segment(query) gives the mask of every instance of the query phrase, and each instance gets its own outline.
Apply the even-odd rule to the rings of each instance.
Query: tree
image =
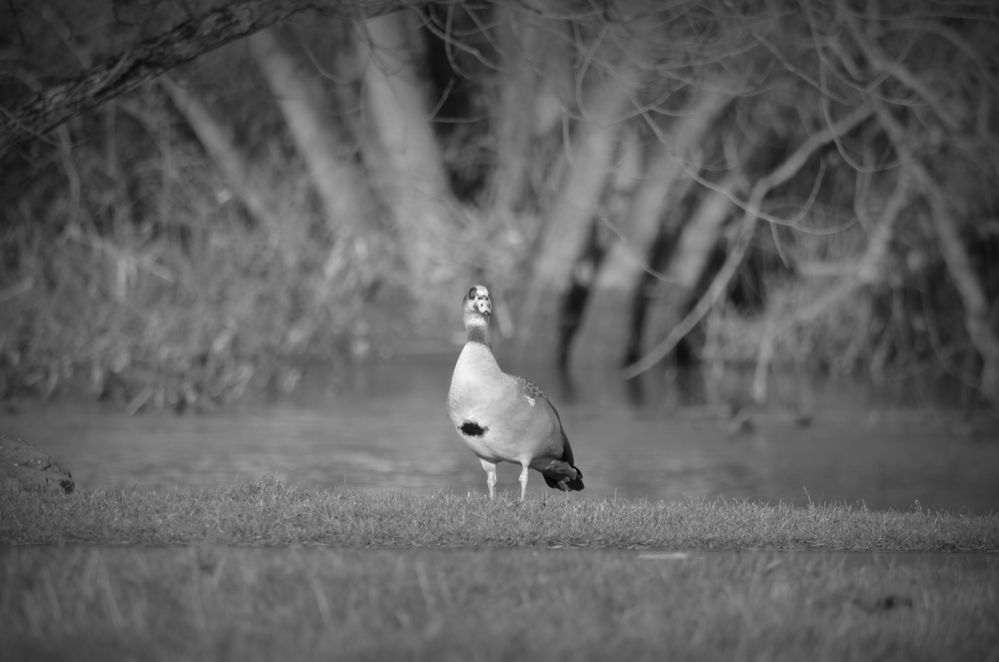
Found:
[[[973,356],[966,378],[995,403],[999,368],[995,296],[999,235],[995,231],[999,34],[987,3],[853,3],[843,0],[745,5],[722,2],[667,4],[646,0],[556,4],[242,1],[186,14],[174,4],[156,4],[156,19],[143,23],[121,6],[59,7],[65,21],[15,1],[4,31],[44,55],[37,70],[6,82],[0,156],[12,173],[60,162],[69,195],[48,196],[7,186],[4,200],[24,218],[54,216],[57,203],[87,213],[89,190],[74,159],[91,154],[90,135],[115,135],[86,112],[113,97],[135,105],[133,90],[166,90],[216,168],[254,219],[269,225],[288,195],[270,184],[286,178],[315,193],[318,207],[296,219],[325,256],[302,264],[314,292],[295,303],[295,329],[303,328],[301,309],[367,311],[378,282],[407,301],[407,332],[445,335],[454,298],[471,279],[489,281],[500,296],[519,303],[502,327],[515,335],[519,352],[572,365],[616,365],[627,355],[629,376],[656,366],[685,339],[694,357],[705,352],[697,331],[707,318],[726,321],[712,331],[729,359],[756,362],[759,394],[771,366],[821,345],[828,365],[869,370],[910,357],[954,371],[958,356]],[[246,36],[269,94],[217,75],[197,81],[204,54]],[[220,113],[203,95],[209,84],[226,89],[237,109],[281,110],[266,126],[253,113]],[[850,329],[844,323],[861,307],[880,319],[880,331]],[[80,46],[83,25],[115,37]],[[308,177],[296,178],[266,159],[302,165]],[[343,292],[357,290],[363,303],[333,307]],[[157,133],[160,150],[188,138]],[[32,180],[61,191],[62,180],[48,175]],[[141,83],[176,69],[157,89]],[[44,142],[57,126],[58,150]],[[86,57],[64,58],[66,44]],[[309,11],[309,26],[291,18]],[[930,303],[912,304],[915,290]]]
[[[674,117],[665,134],[651,144],[653,152],[631,197],[631,206],[622,219],[612,219],[615,233],[593,284],[594,292],[577,343],[576,354],[583,360],[587,357],[618,362],[622,361],[633,329],[620,321],[630,317],[633,294],[638,291],[654,257],[648,249],[653,246],[667,217],[674,223],[686,222],[675,214],[668,214],[670,207],[678,205],[693,182],[687,173],[691,169],[696,170],[700,146],[720,115],[733,98],[731,82],[724,79],[710,82],[710,87],[692,90],[691,99]],[[680,250],[682,258],[704,261],[717,242],[717,234],[709,231],[697,257]],[[606,356],[599,348],[605,344],[623,353],[617,356]],[[687,278],[691,289],[699,282],[701,268]],[[714,194],[724,206],[730,204],[722,194]],[[727,191],[733,185],[722,183],[721,187]],[[667,275],[664,279],[668,284],[672,279]],[[673,233],[684,230],[670,228]]]
[[[187,16],[168,30],[126,48],[75,77],[63,81],[48,83],[43,90],[0,115],[0,159],[24,141],[39,137],[72,117],[132,90],[160,75],[237,39],[243,38],[306,10],[321,11],[346,19],[375,16],[398,10],[414,3],[409,0],[361,0],[331,3],[320,0],[238,0],[193,17]],[[33,16],[33,11],[27,6],[8,4],[11,13],[8,24],[18,26],[20,15]]]
[[[426,81],[420,74],[419,64],[423,52],[412,14],[401,12],[367,20],[357,42],[363,67],[363,85],[366,109],[374,137],[374,144],[368,144],[366,149],[379,151],[380,167],[371,172],[393,219],[407,265],[410,282],[419,289],[440,281],[438,272],[448,253],[445,249],[456,226],[455,217],[460,214],[445,171],[440,146],[433,130]]]

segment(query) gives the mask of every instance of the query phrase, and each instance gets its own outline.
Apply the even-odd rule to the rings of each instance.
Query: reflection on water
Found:
[[[879,403],[864,389],[828,387],[814,391],[812,424],[801,428],[784,406],[752,413],[752,429],[736,432],[718,408],[703,406],[672,382],[646,388],[642,405],[635,405],[621,385],[605,375],[578,380],[571,399],[565,390],[552,390],[588,487],[569,498],[639,498],[726,497],[791,503],[834,502],[909,510],[918,502],[925,508],[973,512],[999,511],[999,434],[981,421],[971,435],[956,414],[925,406]],[[451,430],[444,405],[453,357],[395,362],[338,378],[318,378],[300,394],[280,402],[241,406],[225,413],[179,416],[153,412],[129,418],[113,409],[96,405],[19,403],[0,418],[0,429],[35,442],[67,466],[82,487],[222,485],[269,476],[290,484],[420,492],[446,491],[485,493],[485,475],[476,459]],[[500,489],[517,491],[518,467],[500,465]],[[554,496],[537,474],[532,474],[528,492]],[[555,384],[554,378],[522,371],[543,384]]]

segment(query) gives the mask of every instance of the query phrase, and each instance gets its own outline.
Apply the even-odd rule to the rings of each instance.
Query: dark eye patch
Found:
[[[468,297],[468,299],[475,299],[475,298],[477,291],[475,287],[474,287],[469,290]]]

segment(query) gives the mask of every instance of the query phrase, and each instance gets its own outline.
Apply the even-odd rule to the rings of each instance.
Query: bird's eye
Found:
[[[474,300],[477,293],[477,291],[475,287],[474,287],[469,290],[468,298],[471,300]]]

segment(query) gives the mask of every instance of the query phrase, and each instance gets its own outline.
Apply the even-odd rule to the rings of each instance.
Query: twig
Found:
[[[744,211],[739,234],[724,263],[706,291],[693,308],[667,335],[668,336],[639,359],[625,367],[622,373],[625,379],[632,379],[654,366],[663,358],[692,330],[696,327],[725,291],[740,265],[750,243],[761,213],[762,202],[768,193],[794,176],[821,147],[837,137],[851,131],[873,114],[874,110],[866,105],[856,109],[838,122],[809,136],[796,151],[774,170],[756,183],[747,202],[742,206]]]
[[[979,390],[994,406],[999,406],[999,338],[989,323],[988,316],[989,303],[984,289],[971,264],[970,258],[956,226],[956,222],[946,217],[953,211],[943,188],[914,153],[903,126],[880,104],[877,109],[879,121],[885,129],[901,159],[903,166],[910,172],[930,206],[930,218],[938,239],[941,253],[950,276],[958,292],[965,311],[964,325],[973,345],[983,359]]]

